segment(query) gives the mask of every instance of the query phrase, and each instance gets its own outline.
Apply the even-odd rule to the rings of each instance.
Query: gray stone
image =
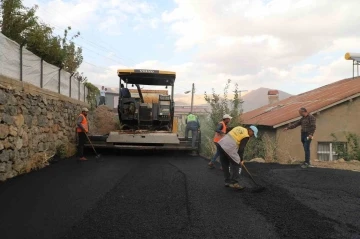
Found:
[[[9,105],[13,105],[14,106],[18,105],[18,100],[14,96],[10,94],[8,100],[7,104]]]
[[[30,101],[32,106],[37,106],[38,102],[36,99],[37,98],[34,98]]]
[[[38,105],[41,109],[45,108],[45,104],[41,102],[39,102]]]
[[[41,110],[41,114],[46,116],[48,111],[46,108],[44,108]]]
[[[22,160],[18,159],[16,159],[15,161],[14,159],[13,169],[18,172],[22,172],[25,165],[25,164]]]
[[[30,144],[29,143],[28,135],[25,131],[22,135],[23,146],[26,147]]]
[[[6,171],[6,167],[7,163],[3,162],[1,163],[0,164],[0,173],[5,173]]]
[[[20,154],[19,152],[20,155],[19,155],[21,159],[26,159],[28,156],[28,149],[24,149],[20,150]]]
[[[46,106],[48,103],[48,102],[46,98],[44,97],[42,100],[42,101]]]
[[[21,106],[20,109],[21,109],[21,113],[24,115],[28,115],[29,113],[28,109],[24,106]]]
[[[14,121],[13,117],[8,114],[3,114],[2,119],[2,121],[6,124],[11,125],[15,122]]]
[[[33,106],[30,108],[30,112],[32,115],[36,115],[36,116],[41,114],[41,109],[37,107]]]
[[[8,136],[9,132],[9,126],[8,126],[4,124],[0,124],[0,139],[4,139]]]
[[[13,161],[19,158],[20,156],[19,151],[17,150],[11,150],[9,156],[10,156],[10,160]]]
[[[41,116],[38,117],[38,126],[43,127],[47,126],[48,120],[46,116],[41,115]]]
[[[24,103],[24,106],[28,109],[32,108],[31,107],[31,103],[30,102],[26,100]]]
[[[6,105],[4,110],[5,110],[4,112],[12,116],[13,116],[17,115],[18,111],[17,112],[17,107],[12,106],[10,105]]]
[[[23,140],[21,138],[17,138],[15,142],[15,146],[17,150],[18,148],[18,150],[22,148],[23,146]]]
[[[10,161],[6,163],[6,172],[11,172],[12,170],[12,161],[11,163]]]
[[[38,121],[37,116],[33,116],[32,119],[32,125],[31,123],[32,128],[36,128],[38,124]]]
[[[0,151],[1,151],[5,148],[3,142],[0,141]]]
[[[2,90],[0,90],[0,105],[5,105],[7,102],[8,98],[8,94]]]
[[[0,162],[6,162],[10,160],[10,152],[12,151],[8,150],[2,150],[2,152],[0,154]]]
[[[45,147],[44,142],[43,144],[42,142],[38,144],[38,150],[39,152],[43,152],[45,149]]]

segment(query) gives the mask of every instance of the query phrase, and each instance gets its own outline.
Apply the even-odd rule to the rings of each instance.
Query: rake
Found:
[[[247,173],[248,173],[250,177],[256,186],[253,190],[252,188],[252,193],[259,193],[265,190],[266,188],[263,186],[262,186],[255,181],[252,175],[246,167],[245,164],[242,164],[242,165]]]

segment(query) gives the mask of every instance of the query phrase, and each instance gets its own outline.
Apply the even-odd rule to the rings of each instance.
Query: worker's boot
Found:
[[[237,190],[241,190],[245,188],[238,183],[233,183],[228,186]]]
[[[208,165],[209,168],[211,169],[215,168],[214,164],[211,162],[209,162]]]
[[[82,157],[78,160],[82,161],[86,161],[87,159],[84,157]]]

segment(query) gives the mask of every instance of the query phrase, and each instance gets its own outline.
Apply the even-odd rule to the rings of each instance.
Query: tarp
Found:
[[[41,77],[41,58],[40,58],[32,53],[26,49],[23,48],[23,53],[22,51],[23,57],[23,81],[26,82],[30,83],[38,87],[40,87]]]
[[[78,99],[79,99],[79,81],[75,80],[74,77],[72,77],[71,82],[71,98]]]
[[[0,75],[16,80],[21,80],[20,73],[21,66],[20,65],[20,45],[6,37],[0,33]],[[26,49],[26,47],[23,47],[22,52],[22,59],[23,81],[41,88],[41,59],[37,56]],[[57,93],[59,92],[59,68],[43,61],[43,88],[50,90]],[[60,94],[67,96],[70,94],[70,74],[62,69],[60,72]],[[79,82],[73,79],[71,81],[71,97],[75,99],[79,99]],[[81,82],[80,92],[81,96],[79,100],[83,101],[87,94],[87,89],[84,90],[84,86]]]
[[[0,34],[0,75],[2,75],[6,77],[18,80],[20,80],[20,45],[15,42],[7,38],[2,34]]]
[[[69,96],[70,92],[69,93],[70,82],[70,78],[71,74],[63,70],[61,70],[60,75],[60,80],[61,78],[60,85],[60,93],[63,95]]]

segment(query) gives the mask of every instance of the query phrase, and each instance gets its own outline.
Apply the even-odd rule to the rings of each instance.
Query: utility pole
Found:
[[[193,113],[193,103],[194,99],[195,87],[193,82],[192,86],[192,90],[191,105],[191,113]]]

